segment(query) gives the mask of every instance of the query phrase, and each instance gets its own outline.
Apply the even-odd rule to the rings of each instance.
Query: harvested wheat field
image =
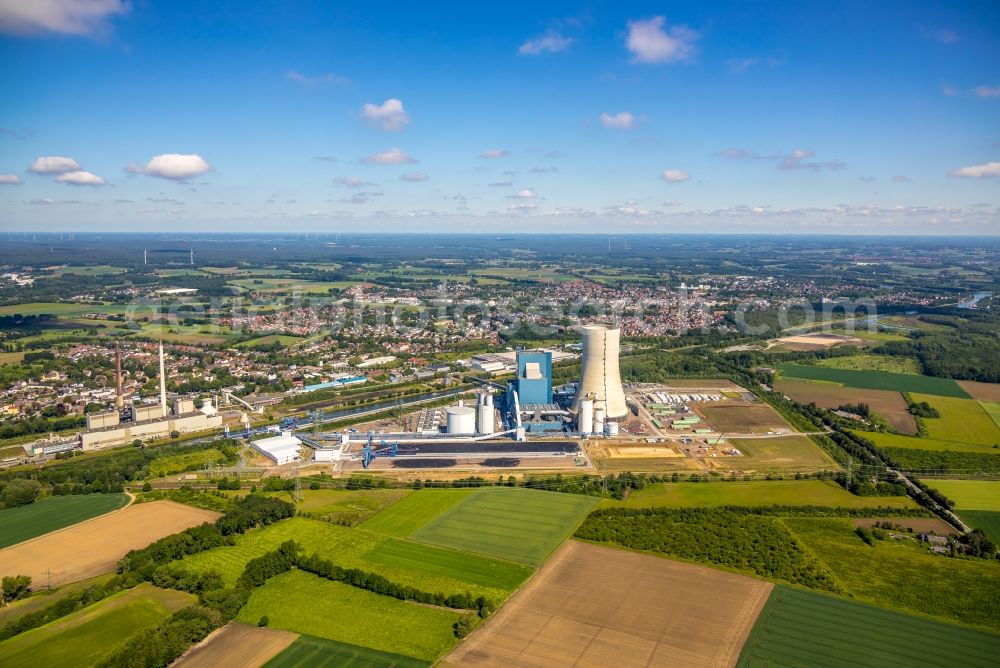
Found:
[[[721,404],[716,403],[696,405],[695,411],[703,416],[714,430],[721,433],[734,434],[748,433],[759,434],[771,432],[788,433],[793,431],[790,427],[774,410],[770,405],[761,403],[751,404],[733,401]]]
[[[573,665],[579,667],[634,666],[734,666],[745,641],[771,591],[770,583],[705,567],[568,540],[549,561],[504,607],[443,660],[443,665],[488,667]]]
[[[22,574],[31,576],[34,583],[44,583],[56,586],[92,577],[113,571],[121,558],[131,550],[141,548],[160,538],[218,518],[218,513],[163,500],[132,505],[124,509],[30,540],[0,551],[0,570],[5,574]]]
[[[239,666],[243,668],[256,668],[263,665],[283,651],[298,638],[298,634],[282,630],[248,625],[233,621],[214,631],[200,643],[186,653],[171,666],[178,668],[216,668],[222,666]]]
[[[778,379],[774,385],[776,390],[803,404],[816,403],[818,407],[834,409],[842,405],[865,403],[874,411],[885,418],[894,429],[904,434],[913,434],[917,432],[915,420],[901,394],[895,391],[851,388],[825,383],[784,379]]]

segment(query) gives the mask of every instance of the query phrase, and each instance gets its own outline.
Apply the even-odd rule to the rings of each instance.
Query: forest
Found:
[[[839,590],[830,573],[817,563],[784,526],[771,517],[740,512],[727,508],[654,508],[644,509],[610,508],[596,510],[589,515],[575,534],[580,539],[616,545],[633,550],[698,561],[731,568],[763,577],[833,592]]]

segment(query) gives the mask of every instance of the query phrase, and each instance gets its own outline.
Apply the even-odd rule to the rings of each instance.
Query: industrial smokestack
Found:
[[[122,382],[121,357],[120,350],[120,344],[116,341],[115,352],[115,373],[116,395],[116,409],[120,412],[124,409]]]
[[[626,416],[628,412],[619,369],[620,329],[601,324],[590,324],[582,327],[583,343],[583,350],[581,380],[571,408],[574,413],[579,413],[581,400],[585,397],[593,397],[595,417],[598,409],[603,408],[606,419],[618,419]]]
[[[162,340],[159,344],[159,371],[160,393],[160,400],[162,417],[166,418],[168,414],[166,392],[164,354]]]

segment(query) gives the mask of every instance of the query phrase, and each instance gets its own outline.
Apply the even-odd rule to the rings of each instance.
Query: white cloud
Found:
[[[540,36],[525,42],[519,47],[518,52],[523,55],[539,55],[546,52],[553,53],[557,53],[565,50],[577,40],[564,36],[560,33],[550,29]]]
[[[390,148],[389,150],[362,158],[362,162],[369,164],[394,165],[397,164],[411,164],[419,162],[403,150],[396,148]]]
[[[738,74],[746,71],[750,68],[759,63],[759,59],[755,57],[751,57],[747,58],[730,59],[725,62],[731,71]]]
[[[125,0],[0,0],[0,32],[22,35],[50,32],[84,36],[102,33],[109,29],[108,20],[117,15],[123,15],[129,11],[131,5]]]
[[[1000,97],[1000,86],[990,86],[982,85],[973,89],[972,92],[975,96],[983,98],[992,97]]]
[[[507,151],[503,149],[491,149],[483,152],[480,155],[481,158],[492,159],[500,158],[504,157],[508,155]]]
[[[431,177],[425,172],[411,172],[400,175],[400,180],[410,182],[420,182],[428,180]]]
[[[284,78],[294,82],[306,88],[314,87],[331,84],[342,85],[350,85],[350,80],[346,78],[329,73],[317,76],[310,76],[302,74],[294,70],[289,70],[284,74]]]
[[[81,186],[101,186],[106,185],[106,181],[102,178],[88,171],[73,171],[61,174],[54,179],[58,182]]]
[[[373,183],[367,182],[360,178],[354,177],[337,177],[333,181],[338,184],[350,188],[355,188],[374,185]]]
[[[214,169],[198,154],[162,154],[154,157],[143,167],[139,167],[133,164],[126,168],[127,173],[142,174],[172,180],[180,181],[207,173]]]
[[[832,171],[845,169],[846,165],[842,161],[834,160],[824,162],[806,161],[806,159],[815,156],[812,151],[801,149],[794,149],[789,153],[760,154],[743,148],[733,147],[721,150],[713,155],[739,161],[743,159],[777,161],[777,168],[785,171],[806,169],[815,171],[827,169]]]
[[[678,169],[670,169],[664,171],[661,176],[663,180],[669,183],[676,183],[690,180],[690,175],[687,171]]]
[[[714,155],[731,159],[739,159],[760,157],[754,153],[746,149],[735,147],[730,147],[717,152]]]
[[[390,98],[380,105],[369,103],[364,104],[362,108],[362,117],[368,124],[386,131],[401,131],[410,121],[410,117],[404,109],[401,100],[394,98]]]
[[[528,203],[518,204],[509,206],[508,210],[514,213],[528,213],[536,209],[537,209],[537,205]]]
[[[892,177],[892,182],[899,183],[908,182],[912,180],[910,177],[903,175],[897,175]]]
[[[975,179],[988,178],[1000,178],[1000,162],[994,161],[979,165],[965,166],[949,172],[948,176],[960,178],[971,178]]]
[[[21,185],[21,180],[19,176],[15,174],[0,174],[0,185]]]
[[[54,199],[50,198],[33,198],[29,203],[33,205],[53,205],[57,203]]]
[[[531,189],[524,189],[517,192],[516,194],[507,197],[513,198],[528,199],[537,197],[537,193]]]
[[[59,174],[81,170],[80,164],[73,158],[57,156],[39,157],[34,160],[28,168],[28,171],[37,174],[46,174],[44,175]]]
[[[779,159],[778,165],[778,169],[783,170],[797,170],[804,169],[816,171],[825,169],[833,171],[845,169],[846,165],[842,162],[838,160],[833,160],[824,162],[806,161],[805,160],[814,156],[812,151],[800,149],[794,149],[791,154],[775,156]]]
[[[492,182],[488,184],[487,183],[488,187],[509,187],[513,185],[513,181],[502,181],[500,182]]]
[[[613,115],[606,112],[600,115],[600,122],[606,127],[620,129],[630,129],[634,127],[637,119],[632,113],[623,111]]]
[[[953,97],[957,95],[958,93],[957,89],[953,85],[947,84],[942,84],[942,94],[946,96]]]
[[[695,41],[700,37],[697,32],[685,26],[672,26],[665,30],[665,16],[657,16],[647,20],[629,21],[626,48],[633,53],[633,62],[644,63],[670,63],[690,60],[695,55]]]

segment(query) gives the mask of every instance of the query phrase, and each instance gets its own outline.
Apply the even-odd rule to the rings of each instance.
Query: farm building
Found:
[[[253,448],[279,465],[291,463],[301,458],[301,441],[289,432],[284,432],[279,436],[271,437],[251,442]]]

